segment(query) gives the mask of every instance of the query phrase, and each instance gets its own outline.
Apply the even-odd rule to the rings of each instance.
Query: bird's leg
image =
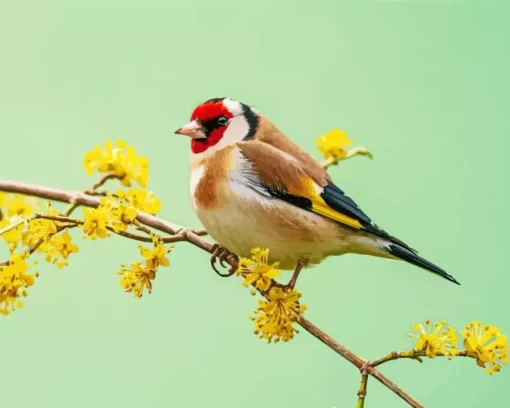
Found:
[[[233,275],[236,271],[236,267],[232,266],[229,269],[227,273],[222,273],[217,270],[215,265],[217,260],[219,259],[220,265],[223,267],[227,267],[224,263],[229,256],[233,256],[237,260],[238,260],[237,256],[229,251],[225,248],[217,244],[213,244],[213,251],[210,259],[213,270],[220,276],[225,277],[229,277]]]
[[[284,291],[290,290],[291,291],[293,290],[295,286],[300,273],[303,268],[307,265],[308,261],[306,260],[299,260],[297,265],[294,271],[291,279],[287,285],[281,286]]]
[[[212,247],[212,253],[210,259],[211,265],[214,271],[218,274],[220,274],[220,272],[216,269],[215,264],[219,253],[221,249],[221,248],[218,244],[214,244]]]

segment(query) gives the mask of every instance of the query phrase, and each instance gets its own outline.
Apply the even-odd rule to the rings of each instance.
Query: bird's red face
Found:
[[[175,133],[191,137],[191,149],[194,154],[198,154],[206,152],[213,152],[226,146],[253,137],[258,126],[259,118],[253,109],[242,103],[226,98],[212,98],[198,105],[192,113],[190,120],[188,124],[178,129]]]
[[[224,104],[222,99],[212,99],[197,106],[192,113],[190,123],[180,128],[176,133],[186,135],[191,137],[191,148],[193,153],[201,153],[214,146],[222,139],[228,127],[230,121],[234,116]]]

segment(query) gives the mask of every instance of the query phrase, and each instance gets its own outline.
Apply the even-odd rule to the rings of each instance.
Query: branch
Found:
[[[113,228],[108,226],[105,228],[109,231],[126,238],[143,242],[152,242],[151,231],[144,226],[141,225],[137,228],[148,235],[145,236],[132,233],[128,231],[117,231]],[[83,225],[84,221],[64,216],[58,216],[43,214],[36,214],[30,218],[33,219],[46,219],[58,222],[66,222],[71,225]],[[172,236],[156,236],[164,243],[172,243],[182,241],[185,239],[182,234],[178,233]],[[28,220],[23,219],[21,223],[18,221],[0,231],[0,235]]]
[[[398,352],[392,352],[376,360],[367,363],[367,366],[374,368],[382,364],[399,359],[405,358],[416,360],[421,363],[424,361],[420,357],[427,357],[425,351],[417,350],[413,350]],[[465,357],[476,358],[476,355],[465,350],[454,352],[451,356],[444,353],[439,352],[435,353],[435,356],[440,357]]]
[[[327,346],[359,369],[366,369],[367,373],[383,384],[414,408],[422,408],[424,407],[411,397],[399,387],[373,367],[368,365],[367,362],[336,341],[304,317],[300,316],[296,323]],[[65,203],[96,208],[99,204],[99,199],[93,196],[84,193],[53,188],[8,180],[0,180],[0,191],[22,194]],[[213,245],[203,240],[199,235],[205,235],[204,231],[193,231],[148,214],[140,212],[136,219],[141,224],[172,235],[174,239],[186,241],[209,253],[213,252]],[[237,267],[237,262],[234,256],[230,256],[225,259],[232,267]]]
[[[412,350],[400,352],[392,352],[376,360],[368,361],[362,366],[360,370],[362,374],[360,386],[358,393],[358,403],[357,408],[364,408],[364,401],[366,397],[367,391],[368,374],[372,375],[389,388],[394,389],[377,377],[379,373],[374,374],[372,370],[378,366],[388,362],[400,359],[412,359],[417,361],[423,363],[422,357],[426,357],[427,355],[425,351],[412,349]],[[440,352],[435,353],[435,357],[445,357],[449,358],[456,357],[464,357],[477,358],[476,354],[469,352],[466,349],[461,351],[456,351],[451,355]],[[405,400],[412,406],[414,406],[412,402]],[[415,405],[418,407],[421,405]]]
[[[77,191],[71,191],[14,181],[0,179],[0,191],[22,194],[59,202],[73,204],[77,206],[83,206],[95,208],[99,207],[99,198]],[[181,230],[185,229],[184,227],[156,217],[144,212],[139,211],[136,219],[142,224],[160,231],[165,232],[171,235],[175,235]],[[199,236],[206,235],[205,231],[197,231]]]
[[[357,408],[364,408],[364,403],[367,391],[368,375],[366,371],[362,373],[361,378],[361,382],[360,387],[357,394],[358,395],[358,399]]]

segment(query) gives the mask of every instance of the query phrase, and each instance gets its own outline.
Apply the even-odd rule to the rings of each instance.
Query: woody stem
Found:
[[[300,273],[302,269],[306,264],[306,262],[300,260],[294,271],[291,279],[286,287],[291,290],[293,290],[295,286]]]

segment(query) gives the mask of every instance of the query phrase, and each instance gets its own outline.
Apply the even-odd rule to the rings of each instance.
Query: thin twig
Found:
[[[403,358],[416,360],[422,363],[423,361],[421,357],[425,357],[427,356],[425,351],[417,350],[413,350],[398,352],[392,352],[374,361],[370,362],[369,366],[373,368],[385,363],[399,359],[403,359]],[[467,357],[476,358],[476,355],[465,350],[455,352],[452,356],[440,352],[434,354],[439,357]]]
[[[361,381],[359,389],[357,395],[358,397],[357,408],[364,408],[364,404],[367,392],[368,374],[369,373],[365,372],[361,374]]]
[[[81,220],[72,218],[65,216],[47,214],[37,213],[31,218],[36,219],[45,219],[57,222],[66,222],[72,224],[81,224],[85,223]]]
[[[334,158],[330,158],[326,160],[321,164],[326,169],[332,166],[338,165],[342,161],[349,159],[356,156],[366,156],[370,159],[373,159],[373,154],[363,147],[357,147],[347,150],[346,156]]]
[[[81,193],[31,184],[7,180],[0,180],[0,191],[29,195],[55,201],[73,203],[96,208],[99,204],[99,200],[95,197]],[[205,241],[192,231],[151,215],[144,213],[139,213],[137,217],[137,221],[144,225],[175,236],[175,237],[189,242],[195,246],[212,254],[213,245]],[[300,326],[323,343],[357,367],[359,369],[365,365],[366,361],[362,359],[345,347],[333,339],[323,331],[302,316],[301,315],[297,322]],[[372,376],[391,390],[410,405],[415,408],[423,408],[420,404],[376,369],[372,367],[366,367],[368,374]],[[225,261],[229,263],[232,267],[237,267],[237,262],[234,256],[228,256]]]
[[[128,231],[116,230],[110,226],[106,226],[107,230],[123,237],[138,241],[145,242],[152,242],[151,231],[143,226],[142,231],[147,233],[149,236],[144,236],[132,233]],[[84,220],[75,219],[63,216],[58,216],[43,214],[37,214],[32,218],[46,219],[58,222],[67,222],[71,224],[80,225],[84,224]],[[184,237],[178,234],[173,236],[167,237],[168,236],[163,237],[157,236],[163,243],[170,243],[174,242],[183,241]],[[153,232],[152,235],[156,235]]]
[[[117,175],[112,174],[108,173],[102,176],[99,180],[88,189],[86,189],[83,193],[88,195],[95,196],[100,196],[105,195],[105,192],[100,192],[96,190],[105,184],[109,180],[122,178]],[[79,207],[80,204],[75,202],[71,202],[69,206],[62,212],[62,215],[67,216],[71,215],[74,210]]]
[[[1,229],[0,230],[0,236],[10,231],[27,222],[27,219],[23,218],[21,218]]]
[[[121,179],[125,176],[121,175],[117,175],[110,173],[106,173],[108,174],[103,175],[96,183],[92,185],[90,189],[86,190],[85,191],[86,194],[90,194],[90,192],[95,192],[109,180],[114,179]]]

